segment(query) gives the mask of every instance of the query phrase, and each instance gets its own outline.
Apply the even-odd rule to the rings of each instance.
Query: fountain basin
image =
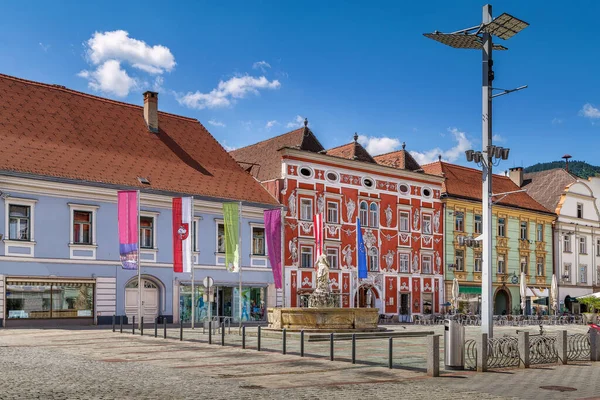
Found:
[[[303,330],[307,332],[368,332],[379,331],[378,324],[379,314],[378,309],[372,308],[296,308],[269,308],[267,311],[269,329],[281,329],[285,328],[288,331],[298,331]]]

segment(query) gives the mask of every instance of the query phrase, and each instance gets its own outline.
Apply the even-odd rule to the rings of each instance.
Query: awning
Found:
[[[545,289],[539,288],[532,288],[528,287],[526,292],[526,296],[529,297],[549,297],[549,292],[548,288],[543,288]]]
[[[482,293],[481,288],[480,286],[459,286],[459,293],[466,294],[480,294]]]

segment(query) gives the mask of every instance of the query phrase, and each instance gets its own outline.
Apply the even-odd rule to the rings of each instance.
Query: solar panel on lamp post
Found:
[[[482,221],[483,225],[482,278],[482,303],[481,330],[491,339],[493,335],[492,272],[491,256],[492,244],[492,200],[492,167],[495,161],[504,160],[508,158],[509,149],[492,146],[492,106],[494,73],[492,69],[492,50],[507,50],[507,48],[493,43],[492,35],[505,40],[510,38],[529,25],[525,22],[505,13],[493,20],[491,15],[492,9],[490,4],[483,6],[483,16],[481,25],[446,34],[438,32],[424,34],[424,36],[454,48],[482,50],[482,152],[475,152],[471,150],[466,152],[467,160],[475,162],[482,165]],[[511,91],[506,91],[502,94],[507,94]],[[512,90],[519,90],[524,87]]]

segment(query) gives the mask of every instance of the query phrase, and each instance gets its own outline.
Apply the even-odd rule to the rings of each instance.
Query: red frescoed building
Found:
[[[313,213],[322,213],[324,222],[323,249],[328,258],[330,266],[330,284],[333,291],[339,293],[341,307],[375,307],[380,309],[380,313],[410,315],[440,312],[440,306],[443,301],[444,253],[443,249],[444,215],[440,198],[443,178],[425,173],[405,149],[373,158],[356,140],[346,145],[325,150],[311,130],[306,127],[230,152],[232,156],[267,188],[286,207],[285,222],[285,297],[287,306],[304,306],[307,296],[315,286],[315,247]],[[367,256],[368,279],[357,279],[357,218],[360,218]]]

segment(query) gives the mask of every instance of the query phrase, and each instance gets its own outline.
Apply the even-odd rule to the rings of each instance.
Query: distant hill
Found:
[[[573,174],[582,178],[586,179],[591,176],[600,175],[600,167],[589,164],[583,161],[569,161],[569,171]],[[558,168],[565,168],[565,161],[554,161],[553,162],[539,163],[525,168],[523,172],[536,172],[548,170]]]

